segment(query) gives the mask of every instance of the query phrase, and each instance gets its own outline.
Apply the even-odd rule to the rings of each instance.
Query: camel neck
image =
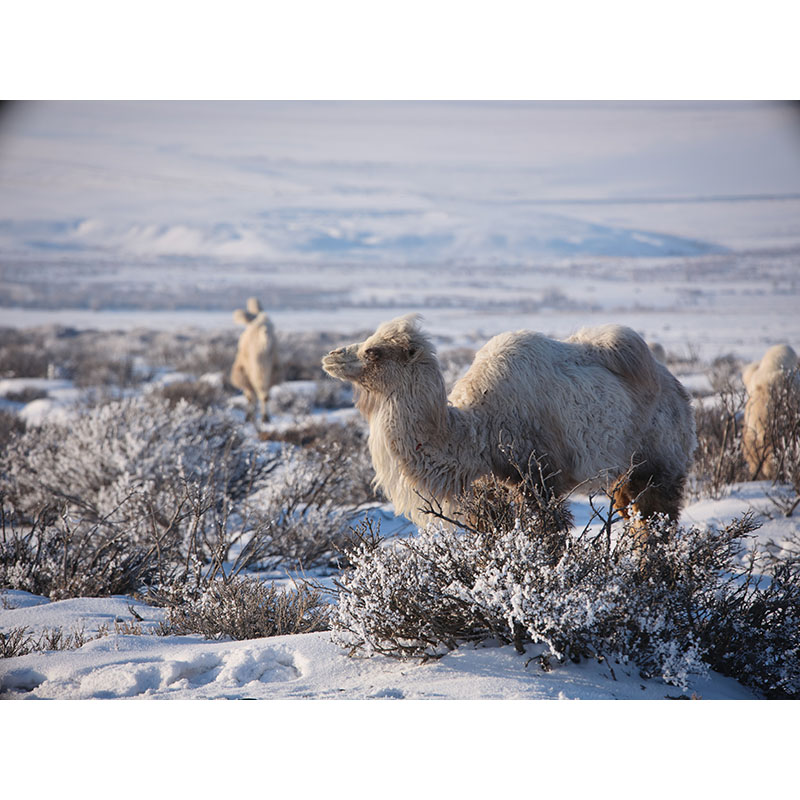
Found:
[[[396,505],[419,504],[418,493],[424,497],[454,497],[466,488],[481,470],[476,470],[476,457],[477,445],[475,433],[465,412],[448,405],[443,386],[440,396],[436,399],[425,393],[396,393],[388,398],[382,410],[371,422],[371,448],[374,461],[385,463],[381,457],[388,457],[388,462],[397,462],[399,473],[386,469],[386,488]],[[404,501],[400,500],[400,495],[408,495],[411,499]]]

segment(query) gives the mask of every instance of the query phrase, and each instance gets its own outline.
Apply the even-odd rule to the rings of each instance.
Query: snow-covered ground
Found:
[[[87,639],[104,629],[107,634],[74,651],[36,653],[0,661],[0,697],[27,699],[242,699],[373,699],[661,699],[688,698],[724,700],[754,699],[758,696],[733,680],[714,673],[692,680],[686,693],[659,680],[643,678],[632,665],[587,663],[556,665],[552,672],[541,671],[534,658],[540,650],[531,645],[523,656],[510,647],[464,646],[435,662],[401,661],[380,656],[352,657],[331,642],[328,632],[235,642],[208,642],[198,635],[161,637],[152,633],[165,612],[126,597],[82,598],[53,602],[18,590],[2,593],[0,632],[24,626],[32,633],[61,628],[65,633],[81,631]],[[780,548],[788,535],[800,533],[799,520],[782,518],[768,499],[769,483],[736,484],[719,500],[702,499],[687,505],[681,517],[687,525],[721,524],[752,509],[764,523],[755,535],[763,544],[772,541]],[[410,535],[402,520],[395,520],[388,505],[385,509],[384,535]],[[581,530],[591,514],[587,498],[578,496],[572,501],[577,527]],[[115,626],[141,625],[141,633],[115,632]],[[289,573],[277,583],[291,585]]]
[[[532,660],[536,647],[527,655],[518,655],[512,647],[492,648],[463,647],[435,662],[400,661],[383,657],[352,658],[331,642],[328,632],[235,642],[208,642],[199,637],[165,637],[113,634],[85,644],[78,652],[56,652],[18,657],[0,665],[0,681],[6,695],[40,699],[363,699],[465,700],[546,699],[556,700],[601,699],[653,700],[684,697],[712,700],[754,699],[755,695],[732,679],[717,675],[695,680],[688,695],[662,682],[642,679],[637,668],[623,665],[572,664],[544,673]],[[154,609],[134,603],[128,598],[105,598],[96,600],[67,600],[43,606],[29,606],[0,612],[2,625],[94,625],[121,620],[132,621],[129,603],[148,620],[154,618]],[[13,604],[17,593],[12,592],[6,600]],[[29,602],[32,598],[20,597],[20,602]]]
[[[48,323],[101,330],[231,328],[231,313],[249,294],[260,296],[279,331],[360,331],[407,311],[420,311],[440,344],[477,346],[498,331],[528,327],[562,337],[587,324],[626,323],[679,357],[754,359],[779,340],[800,346],[800,155],[793,108],[774,104],[264,103],[42,103],[12,108],[0,130],[0,325],[21,328]],[[111,633],[73,652],[41,653],[0,661],[0,685],[6,696],[31,698],[512,699],[659,699],[682,694],[623,665],[567,664],[545,673],[511,648],[463,648],[431,663],[349,658],[322,633],[243,642],[208,642],[192,636],[162,638],[146,634],[163,613],[124,597],[54,601],[8,591],[0,608],[0,630],[84,627],[86,633],[132,619],[131,605],[143,619],[143,635]],[[747,483],[719,500],[700,500],[684,509],[684,520],[698,524],[725,521],[746,507],[768,508],[767,486]],[[38,384],[49,396],[27,403],[21,413],[33,424],[61,411],[76,399],[76,390],[64,381]],[[686,695],[707,699],[745,699],[754,695],[735,682],[715,674],[693,683]],[[758,536],[779,541],[797,528],[797,521],[767,520]],[[681,376],[700,393],[710,385],[701,368]],[[3,382],[3,395],[22,386]]]

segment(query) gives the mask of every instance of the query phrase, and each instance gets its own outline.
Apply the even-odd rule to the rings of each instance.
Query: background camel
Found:
[[[776,465],[773,458],[773,446],[769,435],[770,409],[770,396],[784,376],[797,367],[798,361],[795,351],[789,345],[783,344],[769,348],[760,361],[753,362],[747,365],[743,371],[742,377],[748,396],[744,413],[742,436],[743,451],[753,480],[764,479],[773,480],[776,476]]]
[[[246,309],[237,309],[233,315],[234,321],[246,327],[239,339],[237,353],[230,375],[230,380],[233,385],[243,391],[248,401],[248,419],[256,418],[266,422],[269,418],[267,405],[270,389],[277,375],[277,345],[273,325],[256,297],[248,298]]]
[[[427,520],[421,510],[424,499],[434,499],[451,516],[457,499],[477,478],[493,475],[512,484],[520,478],[515,463],[525,468],[534,453],[553,474],[552,485],[559,494],[602,475],[614,480],[636,465],[614,498],[621,511],[635,499],[635,510],[647,517],[659,511],[677,517],[695,437],[694,419],[688,395],[678,381],[651,354],[645,342],[633,330],[615,325],[583,330],[566,341],[555,341],[538,333],[522,331],[497,335],[478,351],[471,367],[446,396],[441,370],[431,340],[420,330],[416,314],[385,322],[366,341],[332,351],[323,358],[323,368],[330,376],[356,384],[358,408],[370,424],[369,446],[378,484],[398,511],[422,526]]]

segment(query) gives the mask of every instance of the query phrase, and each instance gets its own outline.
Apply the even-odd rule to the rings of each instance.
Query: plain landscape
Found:
[[[751,474],[742,451],[743,369],[776,344],[800,345],[800,122],[793,106],[763,103],[536,104],[518,103],[39,103],[14,105],[0,117],[0,434],[3,516],[0,561],[0,696],[4,699],[736,699],[795,698],[800,690],[798,619],[800,539],[800,446],[796,427],[784,429],[782,472],[770,478]],[[326,351],[364,338],[380,323],[411,311],[421,313],[449,386],[464,372],[478,349],[495,333],[527,328],[561,339],[585,326],[612,322],[631,326],[655,347],[692,397],[699,441],[678,526],[656,556],[674,578],[675,594],[663,594],[663,571],[643,582],[625,545],[628,530],[601,493],[574,492],[568,499],[570,552],[531,589],[517,571],[481,595],[487,574],[464,572],[491,546],[499,563],[537,562],[535,517],[522,544],[502,530],[488,542],[413,526],[373,487],[365,424],[349,386],[326,377],[319,364]],[[266,422],[255,422],[229,378],[240,332],[232,313],[257,296],[276,328],[279,365]],[[480,617],[462,619],[438,603],[456,588]],[[523,597],[529,634],[520,641],[507,619]],[[428,561],[453,564],[453,572],[423,568]]]

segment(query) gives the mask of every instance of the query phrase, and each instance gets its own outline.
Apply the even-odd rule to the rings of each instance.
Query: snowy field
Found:
[[[585,325],[614,322],[630,325],[672,355],[673,368],[698,400],[711,392],[709,373],[715,359],[729,356],[740,364],[760,357],[768,346],[784,341],[800,349],[800,119],[795,108],[774,104],[244,103],[44,103],[11,107],[0,119],[0,335],[52,325],[102,332],[119,345],[121,331],[134,338],[149,330],[191,336],[236,332],[230,314],[251,295],[259,296],[280,334],[358,335],[408,310],[421,312],[440,349],[477,346],[504,329],[531,328],[560,338]],[[349,657],[324,632],[242,641],[206,641],[199,635],[153,636],[164,611],[125,596],[57,600],[11,589],[0,596],[0,629],[110,631],[73,651],[41,652],[0,660],[0,697],[29,699],[323,699],[327,700],[754,699],[759,695],[717,672],[692,679],[685,692],[624,664],[566,663],[546,673],[511,647],[461,647],[441,659],[424,663]],[[693,497],[682,513],[686,524],[718,524],[751,508],[762,518],[758,541],[780,543],[800,533],[800,520],[770,515],[769,483],[736,483],[718,497]],[[68,422],[82,389],[55,374],[47,378],[0,377],[1,405],[34,426],[50,418]],[[412,532],[384,505],[388,531],[407,536]],[[576,521],[587,518],[587,498],[574,499]],[[294,420],[278,413],[271,426],[277,431]],[[114,628],[138,622],[142,630],[135,635]],[[330,569],[311,575],[330,586]],[[290,569],[274,579],[289,586]]]
[[[48,699],[271,699],[554,700],[653,700],[676,699],[734,700],[757,699],[759,695],[731,679],[714,673],[694,678],[686,691],[643,676],[635,665],[586,663],[558,665],[551,673],[539,669],[534,658],[542,649],[530,645],[522,656],[511,647],[464,646],[434,662],[402,661],[378,656],[352,658],[332,643],[327,632],[234,642],[207,642],[200,635],[166,637],[150,635],[165,612],[126,597],[68,599],[54,602],[21,591],[6,591],[0,611],[0,632],[24,625],[34,633],[48,629],[81,630],[90,635],[104,626],[112,632],[86,644],[77,651],[37,653],[0,662],[0,685],[5,698]],[[691,504],[683,511],[684,522],[697,525],[723,523],[748,510],[769,514],[768,483],[732,487],[729,495],[718,501],[702,500]],[[784,543],[787,536],[800,531],[798,520],[766,519],[757,536],[761,542]],[[590,512],[586,497],[574,502],[575,520],[588,519]],[[115,624],[135,624],[140,617],[142,631],[134,635],[114,632]],[[278,583],[290,584],[290,579],[278,577]]]

